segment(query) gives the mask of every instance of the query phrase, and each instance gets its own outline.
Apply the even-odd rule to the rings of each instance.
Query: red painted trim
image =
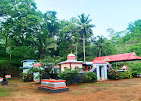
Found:
[[[86,72],[88,70],[88,66],[86,66]]]
[[[7,76],[12,76],[10,75],[4,75]]]
[[[2,78],[0,78],[0,79],[4,79]]]
[[[71,62],[70,64],[70,69],[71,67]]]
[[[67,88],[67,86],[61,87],[54,87],[42,86],[41,84],[41,87],[49,88],[54,89],[66,88]]]
[[[53,83],[58,82],[66,82],[66,80],[42,80],[40,81],[49,82],[55,82]]]
[[[64,64],[71,64],[69,63],[74,64],[80,64],[84,65],[81,63],[77,63],[69,62],[67,63],[61,63],[61,65]]]

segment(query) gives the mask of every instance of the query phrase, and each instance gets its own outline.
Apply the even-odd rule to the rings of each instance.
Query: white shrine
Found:
[[[60,65],[61,63],[61,72],[65,70],[65,68],[69,68],[70,70],[70,67],[73,71],[75,68],[82,68],[83,66],[83,61],[78,61],[76,60],[76,56],[75,55],[71,53],[72,54],[70,54],[67,56],[67,60],[59,63]]]
[[[33,67],[36,68],[37,67],[38,69],[38,66],[42,66],[38,63],[34,63],[38,60],[25,59],[27,60],[22,60],[21,62],[23,63],[23,67],[20,67],[20,69],[23,69],[23,73],[27,73],[29,69]],[[33,80],[39,82],[39,76],[38,78],[39,72],[35,72],[34,74],[33,72]],[[37,65],[37,66],[36,67],[36,65]]]

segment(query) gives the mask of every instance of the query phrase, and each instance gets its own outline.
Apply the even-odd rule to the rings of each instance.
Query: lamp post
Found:
[[[8,81],[6,81],[5,72],[4,70],[3,76],[3,80],[1,84],[4,85],[8,85]]]

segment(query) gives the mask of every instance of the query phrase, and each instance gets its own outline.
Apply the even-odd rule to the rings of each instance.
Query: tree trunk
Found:
[[[77,44],[76,46],[76,61],[77,59]]]
[[[5,36],[6,40],[5,45],[5,54],[6,52],[7,45],[8,37],[8,31],[6,31],[6,35]]]
[[[85,61],[85,29],[83,32],[83,47],[84,59],[84,63]]]
[[[10,63],[11,61],[11,51],[12,45],[12,41],[10,39]]]
[[[42,59],[43,51],[43,49],[41,49],[40,56],[40,61]]]
[[[99,54],[99,58],[101,55],[101,49],[100,47]]]

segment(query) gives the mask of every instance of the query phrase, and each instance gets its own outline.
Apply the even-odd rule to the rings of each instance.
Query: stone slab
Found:
[[[66,83],[64,82],[53,83],[49,82],[51,83],[48,83],[48,87],[65,87],[66,85]]]
[[[57,93],[69,91],[69,88],[65,88],[57,89],[53,89],[42,87],[38,87],[39,90],[45,91],[49,93]]]
[[[42,80],[41,85],[42,86],[48,86],[48,83],[50,82],[43,82]]]

